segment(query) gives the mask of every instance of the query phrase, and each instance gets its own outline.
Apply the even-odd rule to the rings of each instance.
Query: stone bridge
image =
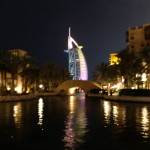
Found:
[[[83,91],[84,89],[85,94],[86,94],[92,89],[101,89],[101,86],[95,82],[91,81],[79,80],[70,80],[63,82],[56,90],[57,93],[64,95],[70,95],[69,93],[69,89],[76,87],[81,88]]]

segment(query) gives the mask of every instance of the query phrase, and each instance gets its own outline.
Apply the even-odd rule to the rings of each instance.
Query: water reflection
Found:
[[[119,112],[118,111],[118,107],[117,106],[113,106],[113,116],[114,124],[117,124],[118,126],[118,116]]]
[[[44,106],[43,99],[41,98],[39,98],[38,105],[38,119],[39,119],[38,123],[40,126],[43,125],[43,112]]]
[[[69,103],[70,112],[69,113],[67,117],[67,119],[65,123],[65,134],[63,140],[65,143],[65,147],[73,149],[79,146],[77,145],[80,144],[84,143],[84,136],[87,131],[86,127],[87,125],[87,120],[85,112],[85,96],[76,97],[74,96],[70,96]]]
[[[120,125],[124,127],[126,126],[126,109],[125,107],[120,105],[117,103],[113,103],[109,101],[103,101],[104,117],[104,121],[106,124],[110,124],[112,123],[112,119],[115,125]]]
[[[108,125],[110,122],[111,108],[110,102],[108,101],[104,101],[103,103],[104,111],[104,115],[105,121]]]
[[[138,131],[139,129],[142,136],[144,139],[148,139],[149,138],[150,128],[150,123],[149,125],[150,121],[150,117],[149,119],[150,116],[149,115],[148,108],[145,106],[141,108],[141,111],[140,108],[137,108],[136,111],[136,118],[137,116],[136,122],[139,124],[138,129]]]
[[[147,138],[149,134],[148,133],[147,131],[149,131],[149,124],[148,111],[146,107],[142,108],[142,116],[141,121],[142,125],[142,129],[144,132],[144,133],[143,137],[146,138]]]
[[[21,124],[22,110],[21,105],[22,104],[18,103],[17,104],[13,106],[13,115],[15,124],[17,128],[20,128]]]

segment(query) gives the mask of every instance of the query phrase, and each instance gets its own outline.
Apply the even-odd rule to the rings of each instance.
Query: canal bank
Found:
[[[111,96],[107,95],[95,94],[88,94],[85,96],[90,97],[98,97],[105,100],[115,101],[132,102],[145,102],[150,103],[150,97],[145,97],[129,96],[121,96],[115,95]],[[31,94],[23,95],[10,96],[12,95],[6,96],[0,96],[0,102],[9,102],[22,101],[35,99],[41,97],[53,96],[57,96],[59,94],[53,93],[39,93],[35,94]]]
[[[33,94],[21,95],[17,95],[11,96],[13,95],[4,96],[0,96],[0,102],[9,102],[22,101],[35,99],[39,97],[49,96],[56,95],[56,93],[36,93],[38,94]]]
[[[86,96],[91,97],[99,97],[106,100],[115,101],[122,101],[126,102],[124,101],[129,102],[150,102],[150,97],[146,97],[134,96],[121,96],[115,95],[111,96],[107,95],[95,94],[89,94]]]

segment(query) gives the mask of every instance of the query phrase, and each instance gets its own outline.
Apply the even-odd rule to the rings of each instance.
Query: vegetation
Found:
[[[116,66],[109,66],[109,64],[107,63],[101,62],[103,63],[101,63],[97,65],[96,64],[95,71],[92,75],[95,82],[99,83],[102,87],[104,86],[108,86],[109,83],[116,83],[117,81],[117,70]]]
[[[65,70],[67,69],[62,68],[56,64],[51,62],[46,62],[40,67],[39,74],[40,83],[44,85],[44,91],[50,91],[57,87],[58,86],[63,82],[67,80],[71,79],[71,77],[69,71]]]
[[[119,91],[119,95],[122,96],[122,95],[129,96],[140,96],[149,97],[150,95],[150,90],[146,89],[122,89],[120,90]]]
[[[146,81],[142,79],[143,74],[146,74],[147,79],[149,79],[150,71],[150,49],[149,47],[145,47],[143,50],[138,53],[135,54],[134,52],[129,52],[128,49],[124,49],[119,52],[118,52],[119,64],[110,65],[107,63],[105,63],[103,62],[97,65],[96,66],[92,76],[93,76],[93,80],[100,84],[101,84],[102,88],[104,86],[113,85],[119,83],[123,83],[123,87],[126,88],[136,87],[137,88],[149,88],[147,82],[148,84],[149,80]],[[123,78],[123,82],[122,80]]]
[[[34,59],[29,56],[25,55],[20,55],[13,53],[10,52],[12,51],[0,51],[0,95],[4,95],[11,94],[13,95],[17,93],[16,92],[15,90],[18,80],[19,77],[22,83],[22,87],[21,91],[23,91],[23,93],[32,92],[40,92],[51,91],[63,82],[67,80],[72,79],[67,69],[63,68],[56,64],[51,62],[46,62],[42,65],[40,66],[36,66],[35,63]],[[41,83],[43,86],[41,89],[39,86]],[[8,88],[12,90],[8,90],[8,89]]]

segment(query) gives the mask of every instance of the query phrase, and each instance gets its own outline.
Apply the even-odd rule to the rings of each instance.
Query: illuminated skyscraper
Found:
[[[65,52],[68,52],[69,56],[69,71],[73,78],[73,80],[88,80],[88,75],[87,64],[84,56],[81,49],[83,48],[83,46],[79,46],[75,40],[71,37],[71,32],[69,27],[68,45],[68,50],[65,50]]]

